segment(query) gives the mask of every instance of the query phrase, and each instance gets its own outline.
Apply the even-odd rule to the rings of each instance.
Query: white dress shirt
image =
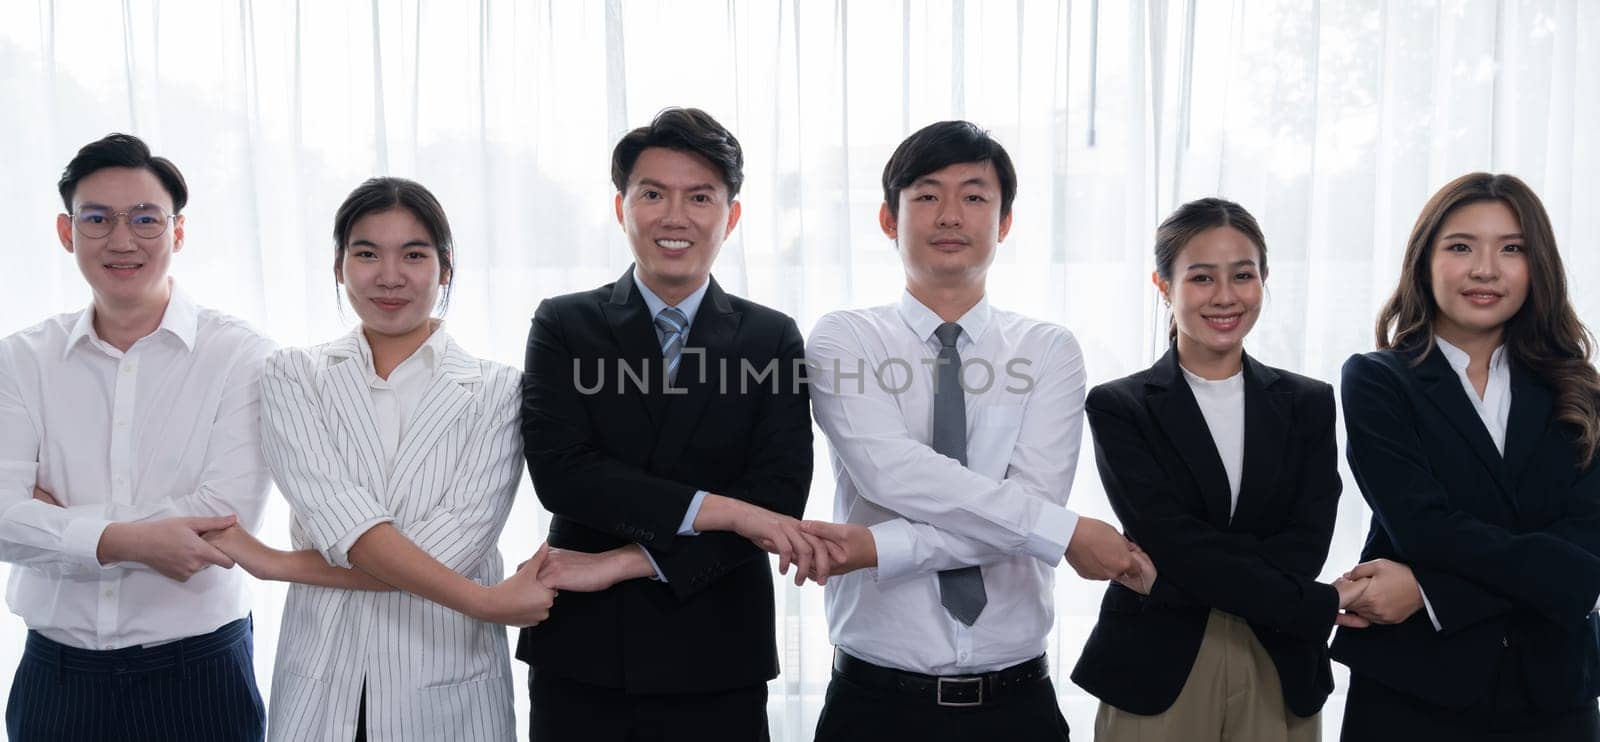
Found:
[[[387,379],[378,376],[371,363],[366,366],[366,383],[370,391],[386,476],[391,475],[398,446],[424,393],[442,361],[450,337],[440,326],[414,353],[392,369]],[[373,526],[392,520],[388,515],[372,516],[354,528],[340,541],[334,551],[346,555],[358,539]],[[355,340],[362,345],[367,358],[371,357],[370,344],[359,330]]]
[[[102,650],[161,643],[207,633],[248,614],[249,599],[242,570],[207,567],[182,584],[134,562],[100,566],[96,554],[102,532],[109,524],[181,516],[238,515],[240,524],[253,532],[258,526],[270,482],[259,440],[259,378],[273,343],[241,320],[196,305],[175,285],[158,329],[123,352],[96,336],[92,309],[56,316],[0,341],[0,558],[12,564],[7,595],[11,610],[47,638],[75,647]],[[33,499],[34,486],[50,492],[62,508]]]
[[[934,675],[985,672],[1042,655],[1053,621],[1053,575],[1077,524],[1077,515],[1065,507],[1079,454],[1086,376],[1078,343],[1066,328],[991,308],[986,298],[961,317],[957,349],[963,360],[968,466],[931,449],[934,364],[940,346],[933,333],[942,320],[906,292],[898,305],[830,313],[819,321],[807,345],[813,412],[831,445],[836,488],[835,519],[870,526],[878,552],[878,567],[829,579],[826,600],[831,642],[854,656],[876,664]],[[955,620],[940,604],[937,571],[968,565],[982,565],[988,604],[971,628]]]
[[[296,549],[318,549],[332,565],[349,566],[348,549],[372,524],[388,522],[445,566],[483,585],[500,582],[504,571],[496,543],[507,518],[522,471],[520,372],[503,365],[476,359],[457,346],[441,327],[381,385],[374,372],[371,349],[359,328],[331,344],[274,353],[262,374],[263,448],[281,492],[294,510],[290,539]],[[510,740],[516,735],[506,630],[403,591],[374,592],[295,584],[288,590],[274,670],[268,728],[269,740],[351,740],[363,686],[367,694],[369,740]]]
[[[1226,474],[1230,493],[1230,519],[1236,507],[1242,480],[1245,429],[1244,420],[1245,405],[1243,369],[1229,378],[1218,380],[1208,380],[1182,368],[1183,372],[1207,426]]]

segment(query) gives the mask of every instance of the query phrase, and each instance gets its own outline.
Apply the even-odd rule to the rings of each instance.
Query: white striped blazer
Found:
[[[500,582],[504,567],[495,545],[509,512],[522,469],[519,371],[469,356],[451,339],[395,453],[392,476],[386,475],[368,381],[373,360],[359,328],[338,341],[307,349],[284,349],[270,357],[263,373],[263,448],[278,487],[293,508],[292,539],[295,549],[318,549],[334,564],[349,564],[337,545],[373,520],[388,521],[443,564],[484,585]],[[369,740],[515,740],[513,698],[506,631],[408,593],[356,591],[295,584],[288,589],[270,695],[269,740],[353,740],[361,689],[366,683]]]

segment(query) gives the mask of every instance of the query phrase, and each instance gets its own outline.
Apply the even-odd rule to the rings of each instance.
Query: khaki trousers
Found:
[[[1148,716],[1130,713],[1101,702],[1095,722],[1095,739],[1099,742],[1316,742],[1321,738],[1320,714],[1302,718],[1286,709],[1276,668],[1245,620],[1214,609],[1209,614],[1206,629],[1191,672],[1174,704],[1161,714]]]

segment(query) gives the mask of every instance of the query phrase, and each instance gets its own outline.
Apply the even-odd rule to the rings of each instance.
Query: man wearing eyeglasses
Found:
[[[0,341],[0,558],[11,564],[8,605],[30,627],[6,709],[7,732],[12,740],[261,740],[264,732],[263,704],[254,679],[249,601],[241,572],[202,535],[237,523],[256,529],[271,479],[259,448],[259,377],[273,343],[240,320],[194,305],[167,275],[171,260],[184,244],[185,181],[176,167],[133,136],[114,134],[84,146],[67,165],[58,185],[67,212],[56,217],[58,237],[93,291],[89,308],[52,317]]]

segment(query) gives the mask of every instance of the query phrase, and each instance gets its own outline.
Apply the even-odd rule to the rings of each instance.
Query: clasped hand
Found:
[[[1398,624],[1407,620],[1424,606],[1420,587],[1409,565],[1387,559],[1376,559],[1358,565],[1334,582],[1334,587],[1339,591],[1341,612],[1335,621],[1338,625],[1362,629],[1372,624]]]

